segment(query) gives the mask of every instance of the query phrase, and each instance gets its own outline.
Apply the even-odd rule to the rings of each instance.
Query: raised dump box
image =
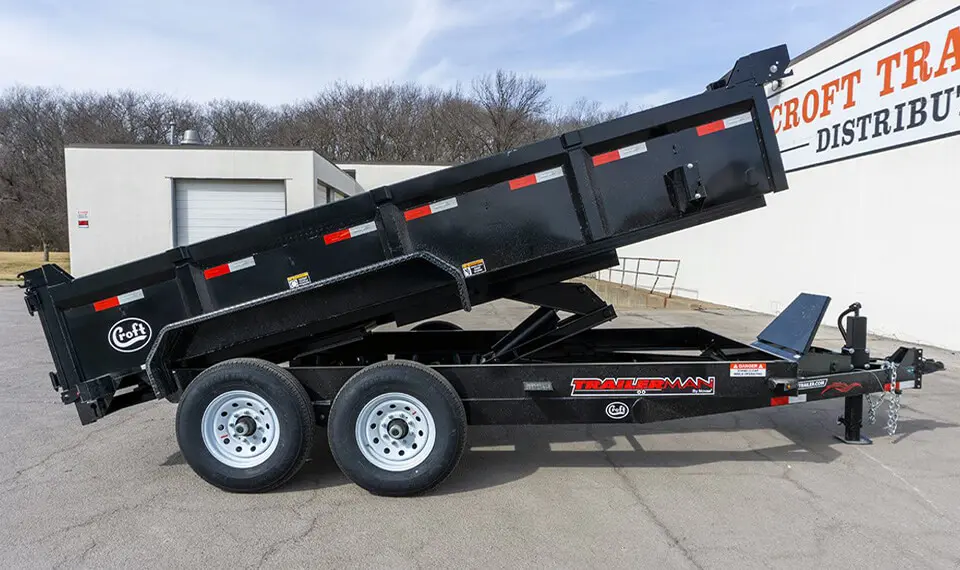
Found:
[[[795,381],[810,344],[748,347],[698,329],[604,332],[589,330],[616,314],[585,287],[562,283],[567,279],[618,264],[615,248],[763,206],[765,194],[787,188],[763,86],[782,77],[790,58],[783,45],[741,58],[730,73],[696,96],[367,193],[77,279],[51,264],[24,274],[27,306],[39,312],[57,371],[50,376],[65,403],[74,403],[84,424],[124,407],[160,397],[179,402],[178,437],[189,464],[212,483],[231,490],[261,490],[281,483],[305,457],[313,422],[327,423],[335,457],[350,477],[377,492],[402,494],[432,487],[457,463],[464,423],[644,420],[750,408],[798,389],[788,381],[767,385],[769,370]],[[371,333],[376,325],[412,323],[500,298],[519,299],[540,307],[513,331],[456,331],[442,322],[427,323],[426,330],[404,333]],[[692,350],[704,351],[700,358],[678,357],[651,376],[625,375],[608,366],[591,372],[589,362],[662,362],[663,356],[643,355],[644,350]],[[724,392],[723,381],[737,377],[762,387],[747,403],[730,401],[713,408],[698,401]],[[850,355],[837,355],[829,371],[851,371]],[[723,374],[691,362],[721,361]],[[811,318],[799,323],[799,337],[810,336]],[[735,375],[731,362],[747,358],[750,364]],[[912,352],[897,361],[923,361]],[[656,395],[662,403],[636,405]]]

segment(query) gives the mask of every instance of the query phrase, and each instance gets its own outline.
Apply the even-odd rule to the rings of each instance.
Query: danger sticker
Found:
[[[304,272],[296,275],[290,276],[287,279],[289,288],[294,289],[308,284],[311,282],[310,277],[308,272]]]
[[[479,259],[466,263],[462,264],[462,270],[465,277],[469,277],[484,273],[486,272],[485,263],[483,259]]]
[[[730,377],[766,377],[767,375],[766,363],[730,363]]]

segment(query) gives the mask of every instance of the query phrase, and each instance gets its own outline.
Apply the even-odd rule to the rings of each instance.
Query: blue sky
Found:
[[[69,89],[104,91],[126,88],[161,92],[201,101],[216,98],[251,99],[274,105],[306,98],[336,80],[370,84],[411,80],[438,86],[468,85],[472,77],[501,68],[543,77],[553,100],[563,106],[582,96],[613,106],[622,103],[649,106],[697,92],[728,69],[739,55],[785,42],[794,56],[887,5],[889,0],[355,0],[340,1],[226,0],[0,0],[0,89],[14,84],[60,86]]]

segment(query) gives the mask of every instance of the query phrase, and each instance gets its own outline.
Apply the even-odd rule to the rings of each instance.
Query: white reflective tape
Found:
[[[643,153],[647,151],[647,145],[643,142],[636,144],[632,145],[619,149],[618,153],[621,159]]]
[[[799,403],[803,403],[807,401],[807,397],[806,393],[801,395],[795,396],[790,396],[789,399],[788,403],[790,404]]]
[[[431,213],[436,213],[447,210],[455,208],[459,205],[456,198],[450,198],[430,204],[430,209]]]
[[[255,261],[252,256],[245,258],[232,262],[228,263],[228,268],[230,272],[233,272],[248,268],[255,266]]]
[[[138,300],[142,299],[144,298],[144,294],[142,289],[130,292],[117,296],[118,302],[121,305]]]
[[[535,174],[536,181],[539,183],[554,179],[563,177],[563,171],[562,167],[557,167],[552,169],[540,172]]]
[[[356,237],[365,234],[375,232],[377,228],[375,222],[371,221],[360,225],[349,228],[350,237]]]
[[[916,382],[917,381],[914,380],[910,381],[904,381],[898,382],[898,386],[900,390],[907,389],[912,389],[916,387]]]
[[[750,112],[746,112],[723,120],[724,128],[730,128],[752,122],[752,116]]]

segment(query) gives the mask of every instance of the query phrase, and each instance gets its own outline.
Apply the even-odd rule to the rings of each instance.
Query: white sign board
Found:
[[[774,92],[768,99],[785,167],[788,172],[948,136],[960,133],[960,6],[831,68]]]

